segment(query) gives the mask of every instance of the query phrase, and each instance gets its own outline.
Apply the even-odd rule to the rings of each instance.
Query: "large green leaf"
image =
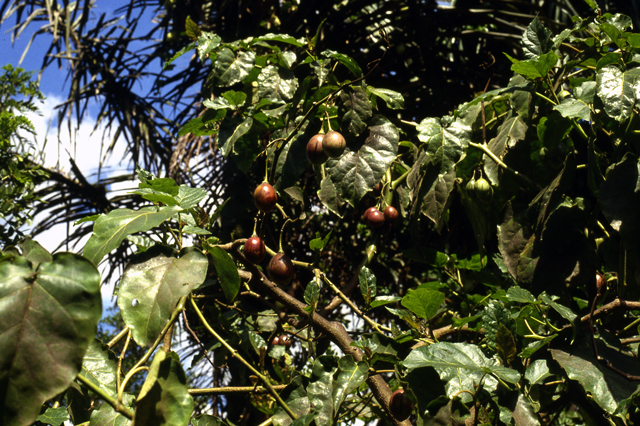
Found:
[[[323,179],[319,195],[322,202],[333,211],[338,208],[346,201],[354,207],[366,193],[372,190],[395,159],[397,153],[399,136],[397,128],[385,118],[380,116],[374,116],[368,129],[369,134],[361,148],[357,151],[352,151],[348,148],[340,158],[330,159],[324,164],[328,175]],[[325,183],[328,179],[332,184]]]
[[[521,116],[517,115],[513,116],[509,115],[500,126],[496,137],[489,141],[488,146],[489,150],[498,158],[502,160],[508,149],[514,147],[517,142],[524,139],[528,127],[525,123]],[[487,176],[493,185],[499,185],[501,173],[500,166],[489,157],[485,155],[483,156],[484,164],[484,169]]]
[[[329,426],[333,425],[333,417],[334,415],[332,397],[333,393],[333,375],[338,371],[338,358],[334,356],[320,356],[315,360],[312,370],[311,382],[307,388],[307,394],[310,402],[313,406],[316,414],[315,420],[317,426]]]
[[[467,148],[471,135],[471,128],[467,125],[459,121],[455,121],[451,125],[447,126],[437,118],[425,118],[417,127],[418,135],[418,139],[426,144],[426,151],[430,157],[430,161],[435,165],[439,166],[439,170],[444,173],[448,172],[463,156]]]
[[[540,384],[543,383],[546,378],[552,375],[549,370],[546,359],[538,359],[533,362],[526,370],[525,374],[525,378],[529,381],[530,385]]]
[[[193,399],[189,393],[185,374],[178,355],[174,352],[166,353],[162,350],[158,350],[151,364],[145,381],[137,398],[134,423],[141,425],[155,425],[188,426],[194,406]]]
[[[267,67],[263,68],[258,77],[258,93],[259,98],[265,98],[270,100],[283,101],[290,100],[295,93],[298,86],[298,80],[291,71],[285,70],[269,64]]]
[[[38,415],[43,402],[64,391],[80,371],[84,355],[95,334],[97,325],[102,313],[100,290],[100,274],[92,263],[79,255],[68,253],[56,253],[50,262],[44,262],[34,267],[26,259],[19,256],[6,257],[0,261],[0,425],[19,425],[32,423]]]
[[[302,383],[302,378],[298,376],[279,394],[288,406],[298,418],[305,416],[310,413],[310,402],[305,389]],[[272,418],[274,426],[289,426],[294,422],[287,412],[279,406],[277,407],[276,412]]]
[[[623,121],[630,117],[637,98],[636,93],[638,89],[638,79],[640,76],[640,69],[636,68],[624,72],[614,65],[608,65],[597,71],[597,94],[603,102],[604,108],[607,115],[619,121]]]
[[[283,190],[292,186],[296,185],[302,173],[310,166],[306,154],[306,147],[309,139],[314,136],[303,130],[293,136],[289,142],[283,147],[276,164],[275,175],[276,182],[274,188],[279,191]]]
[[[46,424],[53,426],[59,426],[65,422],[70,418],[66,407],[62,406],[57,408],[47,408],[44,413],[38,416],[37,421]]]
[[[441,380],[446,382],[445,387],[448,398],[458,396],[465,402],[470,402],[473,398],[468,392],[460,392],[464,390],[474,393],[478,385],[482,382],[485,390],[492,392],[496,390],[498,382],[493,375],[506,382],[517,383],[521,377],[517,371],[498,365],[495,360],[486,358],[479,346],[466,343],[458,343],[440,342],[428,346],[424,346],[413,350],[402,363],[410,372],[416,368],[433,367],[439,373]]]
[[[504,326],[508,329],[513,329],[514,325],[509,312],[502,304],[500,301],[495,300],[491,300],[482,312],[483,326],[487,340],[487,347],[494,351],[497,351],[497,345],[496,338],[500,325]]]
[[[191,250],[178,258],[173,250],[160,246],[154,246],[145,252],[135,256],[126,268],[119,285],[118,302],[124,322],[131,330],[133,339],[142,347],[154,342],[170,318],[171,314],[180,298],[187,295],[195,288],[204,282],[208,265],[208,261],[205,255],[196,250]]]
[[[456,181],[456,172],[452,170],[446,173],[441,173],[436,176],[434,182],[428,181],[429,174],[427,174],[421,185],[430,185],[422,199],[421,212],[423,214],[433,221],[438,231],[440,231],[444,225],[447,212],[452,200],[451,197]]]
[[[403,95],[399,93],[388,89],[380,88],[375,88],[371,86],[367,86],[367,91],[384,100],[387,106],[391,109],[404,109],[404,100]]]
[[[94,339],[89,346],[83,360],[82,369],[80,374],[92,382],[97,386],[103,389],[112,395],[117,394],[116,381],[117,358],[114,352],[109,349],[108,346],[98,339]]]
[[[402,300],[402,305],[419,317],[430,321],[437,313],[445,299],[444,293],[437,291],[424,288],[420,288],[416,289],[409,289],[407,293]]]
[[[237,56],[231,49],[224,47],[218,53],[214,63],[214,69],[212,74],[217,80],[217,86],[230,86],[243,80],[249,73],[253,67],[255,62],[255,52],[239,51]]]
[[[341,405],[347,396],[362,384],[367,379],[369,367],[368,363],[364,361],[356,362],[351,355],[346,355],[341,358],[339,362],[339,368],[340,372],[333,386],[333,402],[334,412],[338,412]]]
[[[240,288],[241,282],[235,263],[228,253],[219,247],[212,247],[208,250],[213,258],[214,266],[224,294],[227,299],[230,303],[233,302]]]
[[[93,233],[86,244],[83,250],[83,255],[97,265],[102,259],[107,254],[119,246],[126,237],[132,234],[149,230],[159,225],[177,213],[182,211],[182,208],[175,206],[168,206],[166,207],[146,207],[139,210],[123,209],[114,210],[97,218],[94,225]]]
[[[543,26],[540,20],[536,16],[528,26],[523,35],[522,40],[522,46],[524,55],[526,59],[531,59],[536,58],[550,50],[552,46],[551,34],[551,30]]]
[[[516,61],[511,65],[511,70],[526,77],[529,80],[544,78],[547,74],[555,65],[559,57],[553,52],[548,52],[539,56],[540,57],[520,61]]]
[[[241,138],[249,132],[253,124],[253,117],[248,117],[243,120],[235,117],[226,117],[221,124],[217,136],[217,143],[224,157],[236,152],[235,145]]]
[[[343,106],[346,111],[342,116],[342,129],[346,131],[351,137],[356,137],[366,129],[366,121],[370,119],[372,115],[372,106],[367,95],[365,90],[361,87],[347,87],[341,92],[340,97],[343,103]]]

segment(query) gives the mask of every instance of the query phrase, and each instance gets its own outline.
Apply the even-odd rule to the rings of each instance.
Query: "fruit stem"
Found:
[[[279,248],[278,253],[284,253],[283,249],[282,240],[283,234],[286,226],[288,222],[293,221],[289,218],[287,218],[284,223],[281,230],[279,238]]]
[[[257,236],[257,227],[258,219],[257,215],[254,219],[254,225],[253,232],[252,236]]]
[[[540,190],[543,188],[540,185],[530,179],[526,176],[513,169],[508,166],[493,153],[485,144],[481,144],[475,143],[469,141],[468,145],[478,149],[484,152],[484,153],[501,167],[515,175],[519,177],[529,185]]]

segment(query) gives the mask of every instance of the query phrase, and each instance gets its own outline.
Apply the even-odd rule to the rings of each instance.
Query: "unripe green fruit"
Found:
[[[466,185],[465,188],[467,192],[467,193],[470,197],[474,197],[475,195],[475,179],[472,178]]]
[[[481,177],[481,178],[475,181],[474,188],[474,192],[477,198],[485,202],[490,202],[493,195],[493,191],[492,187],[489,182],[485,179]]]
[[[322,147],[324,151],[329,157],[333,158],[337,158],[341,156],[344,151],[346,147],[346,141],[342,135],[338,132],[334,131],[330,131],[324,135],[322,142]]]

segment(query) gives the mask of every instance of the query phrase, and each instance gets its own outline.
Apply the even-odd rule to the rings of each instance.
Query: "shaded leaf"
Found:
[[[371,300],[376,296],[377,289],[376,282],[376,277],[370,269],[364,266],[360,269],[359,276],[360,290],[366,304],[370,304]]]
[[[587,81],[578,86],[574,91],[574,97],[567,97],[558,105],[554,106],[554,109],[560,112],[563,117],[568,118],[575,118],[590,121],[591,113],[590,107],[593,103],[596,91],[596,82],[592,81]]]
[[[313,405],[316,417],[315,421],[317,426],[329,426],[333,425],[333,415],[334,417],[332,394],[333,396],[333,376],[337,371],[338,367],[337,362],[337,357],[331,356],[320,356],[314,362],[312,370],[311,382],[307,388],[307,393],[310,403]]]
[[[361,87],[347,87],[341,91],[340,97],[343,103],[343,106],[346,111],[342,117],[342,128],[354,137],[360,135],[367,127],[366,121],[370,119],[372,115],[372,106],[370,102],[365,90]]]
[[[235,263],[228,253],[219,247],[210,247],[207,251],[212,255],[215,269],[220,283],[226,298],[231,303],[235,298],[240,288],[241,282]]]
[[[440,171],[445,173],[450,171],[455,164],[460,160],[465,153],[471,136],[471,128],[468,126],[458,121],[453,122],[450,126],[446,126],[437,118],[425,118],[417,127],[418,135],[418,139],[422,142],[426,144],[426,152],[430,155],[430,160],[433,164],[438,166]]]
[[[132,422],[124,416],[115,410],[112,406],[104,402],[101,407],[96,410],[92,411],[90,421],[90,426],[129,426]],[[127,407],[132,408],[135,397],[127,393],[123,393],[123,402]]]
[[[404,100],[403,96],[399,93],[388,89],[380,88],[374,88],[371,86],[367,86],[367,91],[384,100],[387,106],[391,109],[397,110],[400,109],[404,109]]]
[[[544,382],[544,379],[551,376],[546,360],[542,359],[539,359],[530,364],[525,373],[525,378],[529,381],[530,385],[540,384]]]

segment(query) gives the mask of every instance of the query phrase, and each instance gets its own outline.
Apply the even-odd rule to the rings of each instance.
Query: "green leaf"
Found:
[[[489,150],[498,158],[502,160],[509,149],[514,147],[518,141],[524,140],[528,126],[520,115],[508,116],[500,126],[496,137],[490,140],[488,144]],[[483,155],[484,167],[487,176],[492,184],[497,186],[500,182],[501,168],[498,164],[485,154]]]
[[[90,426],[129,426],[132,422],[121,414],[115,411],[113,407],[107,403],[103,403],[101,407],[91,413],[90,422]],[[133,395],[124,392],[123,397],[123,402],[127,407],[132,408],[134,399]]]
[[[135,256],[126,268],[119,285],[118,302],[124,322],[131,330],[133,339],[141,346],[146,346],[153,343],[169,320],[172,313],[180,298],[186,296],[194,289],[204,282],[208,265],[207,257],[197,250],[188,251],[178,259],[174,250],[161,246],[154,246],[145,252]]]
[[[342,116],[342,128],[352,137],[356,137],[362,133],[367,127],[366,121],[370,119],[372,115],[372,106],[367,95],[365,90],[361,87],[347,87],[340,93],[340,98],[346,111]]]
[[[313,312],[316,308],[319,300],[319,296],[320,288],[318,284],[314,279],[307,284],[304,294],[304,299]]]
[[[242,107],[245,103],[247,98],[247,94],[243,92],[239,92],[231,90],[226,92],[222,93],[222,97],[228,101],[230,105],[236,107]]]
[[[163,425],[188,426],[194,406],[193,399],[189,393],[185,375],[178,355],[174,352],[167,353],[163,350],[159,350],[154,357],[143,385],[137,399],[135,412],[134,423],[142,425]]]
[[[214,67],[212,74],[217,80],[217,86],[221,87],[230,86],[241,81],[248,76],[250,71],[253,69],[255,61],[255,53],[242,51],[236,56],[232,50],[226,47],[219,50],[214,63]]]
[[[421,246],[410,249],[403,252],[403,255],[408,257],[409,259],[430,265],[436,267],[442,268],[448,264],[450,258],[447,254],[437,251],[437,250],[422,246]]]
[[[542,384],[546,378],[552,375],[548,367],[546,359],[538,359],[526,368],[525,377],[529,382],[531,384],[529,385]]]
[[[182,211],[181,207],[173,206],[166,207],[147,207],[136,211],[128,209],[120,209],[114,210],[96,219],[93,230],[93,233],[86,244],[83,250],[83,255],[97,265],[101,261],[104,256],[119,246],[126,237],[134,233],[147,231],[159,225],[177,213]]]
[[[89,346],[83,360],[82,367],[80,374],[92,382],[97,386],[103,389],[112,395],[117,395],[116,380],[117,357],[114,352],[109,349],[101,340],[94,339]]]
[[[523,303],[535,303],[535,299],[533,295],[529,291],[518,286],[511,286],[508,290],[506,296],[508,300]]]
[[[333,389],[333,376],[337,371],[338,367],[337,362],[337,357],[333,356],[320,356],[314,362],[312,369],[311,382],[307,388],[307,393],[310,403],[313,404],[316,415],[315,421],[317,426],[332,426],[334,414],[332,401]]]
[[[460,160],[465,153],[471,136],[471,128],[459,121],[455,121],[450,126],[444,127],[439,118],[425,118],[417,127],[418,135],[418,139],[422,142],[426,144],[426,152],[430,155],[430,160],[433,164],[439,166],[440,173],[445,173],[451,170],[456,163]]]
[[[573,327],[573,336],[572,341],[575,341],[578,332],[580,328],[580,320],[579,316],[574,313],[568,308],[554,301],[559,298],[556,296],[551,296],[544,294],[539,295],[539,300],[548,305],[571,323]]]
[[[53,258],[51,254],[43,247],[37,242],[28,237],[18,245],[22,251],[22,255],[30,262],[35,265],[47,262],[51,262]]]
[[[260,41],[276,41],[285,43],[300,47],[304,46],[305,42],[303,37],[297,39],[287,34],[277,34],[270,33],[254,38],[251,42]]]
[[[269,65],[262,69],[257,79],[258,87],[258,97],[278,101],[283,101],[290,100],[295,93],[298,86],[298,80],[291,71],[280,69],[273,65]]]
[[[207,251],[212,255],[215,269],[224,294],[230,304],[232,303],[237,295],[241,285],[241,281],[235,263],[228,253],[219,247],[210,247]]]
[[[500,301],[495,300],[491,300],[482,312],[483,320],[483,325],[487,341],[487,345],[492,351],[497,351],[497,342],[499,327],[501,325],[506,326],[508,330],[512,328],[513,323],[509,311],[504,307]]]
[[[428,188],[425,196],[423,197],[421,205],[421,213],[432,220],[439,232],[444,224],[451,201],[451,197],[456,181],[456,174],[455,170],[451,170],[447,173],[438,174],[435,179]],[[426,177],[422,185],[428,185]]]
[[[367,86],[367,91],[384,100],[387,106],[391,109],[397,110],[404,109],[404,100],[403,96],[399,93],[388,89],[380,88],[374,88],[371,86]]]
[[[312,250],[315,251],[321,252],[324,248],[328,242],[331,236],[332,232],[332,229],[325,237],[323,240],[318,233],[316,238],[310,241],[309,245]]]
[[[574,94],[575,98],[570,97],[564,98],[559,105],[554,106],[554,109],[560,112],[563,117],[570,118],[575,118],[590,121],[591,113],[590,107],[593,103],[596,91],[596,82],[592,81],[586,81],[574,90]]]
[[[229,154],[236,153],[235,146],[236,142],[249,132],[253,124],[253,117],[248,117],[241,121],[237,118],[233,117],[228,117],[223,120],[220,126],[217,136],[217,142],[219,149],[226,158]]]
[[[306,154],[306,147],[311,135],[303,131],[301,131],[294,135],[291,139],[282,149],[277,161],[275,175],[276,182],[274,188],[279,191],[297,184],[301,176],[308,167],[309,163]]]
[[[410,372],[417,368],[432,367],[437,371],[441,379],[446,382],[445,389],[449,398],[456,396],[460,397],[463,402],[472,402],[472,397],[468,392],[460,392],[464,390],[474,393],[477,385],[483,382],[485,390],[492,392],[496,390],[498,382],[493,375],[508,383],[517,383],[520,379],[520,374],[515,370],[498,365],[496,361],[485,357],[480,347],[476,345],[464,343],[439,342],[434,344],[417,348],[412,351],[402,363]]]
[[[331,50],[326,50],[321,53],[321,55],[328,58],[332,58],[336,60],[348,68],[351,73],[357,78],[362,77],[362,71],[357,62],[348,56]]]
[[[185,28],[187,36],[193,39],[197,39],[202,33],[199,27],[189,16],[186,17]]]
[[[597,82],[597,95],[603,101],[604,109],[608,116],[621,122],[627,119],[631,116],[633,108],[637,100],[636,93],[638,89],[638,79],[640,76],[640,69],[636,68],[623,73],[616,65],[607,65],[597,72],[596,78]]]
[[[202,188],[192,188],[186,185],[180,185],[179,188],[178,193],[175,198],[181,208],[186,209],[190,209],[198,205],[198,203],[206,197],[207,193],[206,189]]]
[[[337,159],[330,158],[325,164],[327,175],[323,180],[319,196],[324,205],[333,211],[338,208],[346,201],[352,206],[356,206],[362,197],[372,190],[395,159],[397,154],[399,137],[397,128],[385,118],[380,116],[374,116],[371,121],[369,129],[369,135],[366,139],[363,146],[356,152],[347,148],[341,157]],[[332,190],[327,188],[325,181],[330,181]]]
[[[356,362],[351,355],[346,355],[341,358],[339,362],[339,368],[340,372],[333,386],[333,404],[334,412],[338,412],[343,402],[347,396],[361,385],[367,379],[369,367],[368,363],[364,361]]]
[[[208,55],[212,50],[216,48],[220,45],[221,39],[218,35],[209,32],[203,31],[197,39],[197,43],[196,50],[200,61],[204,62]]]
[[[536,58],[550,50],[552,46],[551,34],[551,30],[543,26],[540,20],[536,16],[528,26],[524,33],[522,40],[522,46],[524,55],[526,59],[531,59]]]
[[[360,269],[359,276],[360,290],[366,304],[370,304],[372,299],[376,296],[377,287],[376,284],[376,277],[370,269],[364,266]]]
[[[185,54],[189,52],[196,46],[196,42],[191,42],[186,46],[181,49],[172,56],[163,66],[163,70],[165,70],[170,67],[171,64],[177,59]]]
[[[544,78],[555,65],[558,60],[558,56],[553,52],[549,52],[542,55],[538,58],[520,61],[519,61],[511,65],[511,70],[526,77],[528,79]]]
[[[191,419],[191,423],[195,426],[224,426],[224,421],[214,416],[205,414],[200,415],[195,417]]]
[[[93,264],[79,255],[68,253],[56,253],[50,262],[43,262],[34,268],[25,258],[17,256],[0,260],[0,367],[0,424],[30,424],[37,418],[42,404],[65,390],[79,373],[84,355],[95,334],[102,312],[100,290],[100,274]]]
[[[302,380],[300,376],[298,376],[281,392],[280,396],[294,413],[298,417],[302,417],[309,414],[310,406],[307,394],[302,384]],[[274,426],[290,426],[293,422],[290,416],[279,406],[277,407],[276,412],[272,418]]]
[[[394,339],[380,334],[377,333],[373,334],[363,334],[360,340],[351,343],[351,345],[360,348],[366,353],[369,364],[373,366],[377,362],[385,362],[395,364],[399,361],[398,355],[402,349],[401,345]]]
[[[65,422],[70,419],[69,414],[66,407],[62,406],[57,408],[47,408],[44,413],[38,416],[36,420],[40,422],[54,426],[59,426]]]
[[[496,351],[505,364],[509,364],[515,358],[517,354],[516,343],[513,335],[511,332],[504,324],[500,323],[497,330],[495,334],[495,339]]]
[[[401,301],[402,305],[419,317],[430,321],[437,313],[445,299],[444,293],[437,291],[421,288],[417,289],[410,289]]]

